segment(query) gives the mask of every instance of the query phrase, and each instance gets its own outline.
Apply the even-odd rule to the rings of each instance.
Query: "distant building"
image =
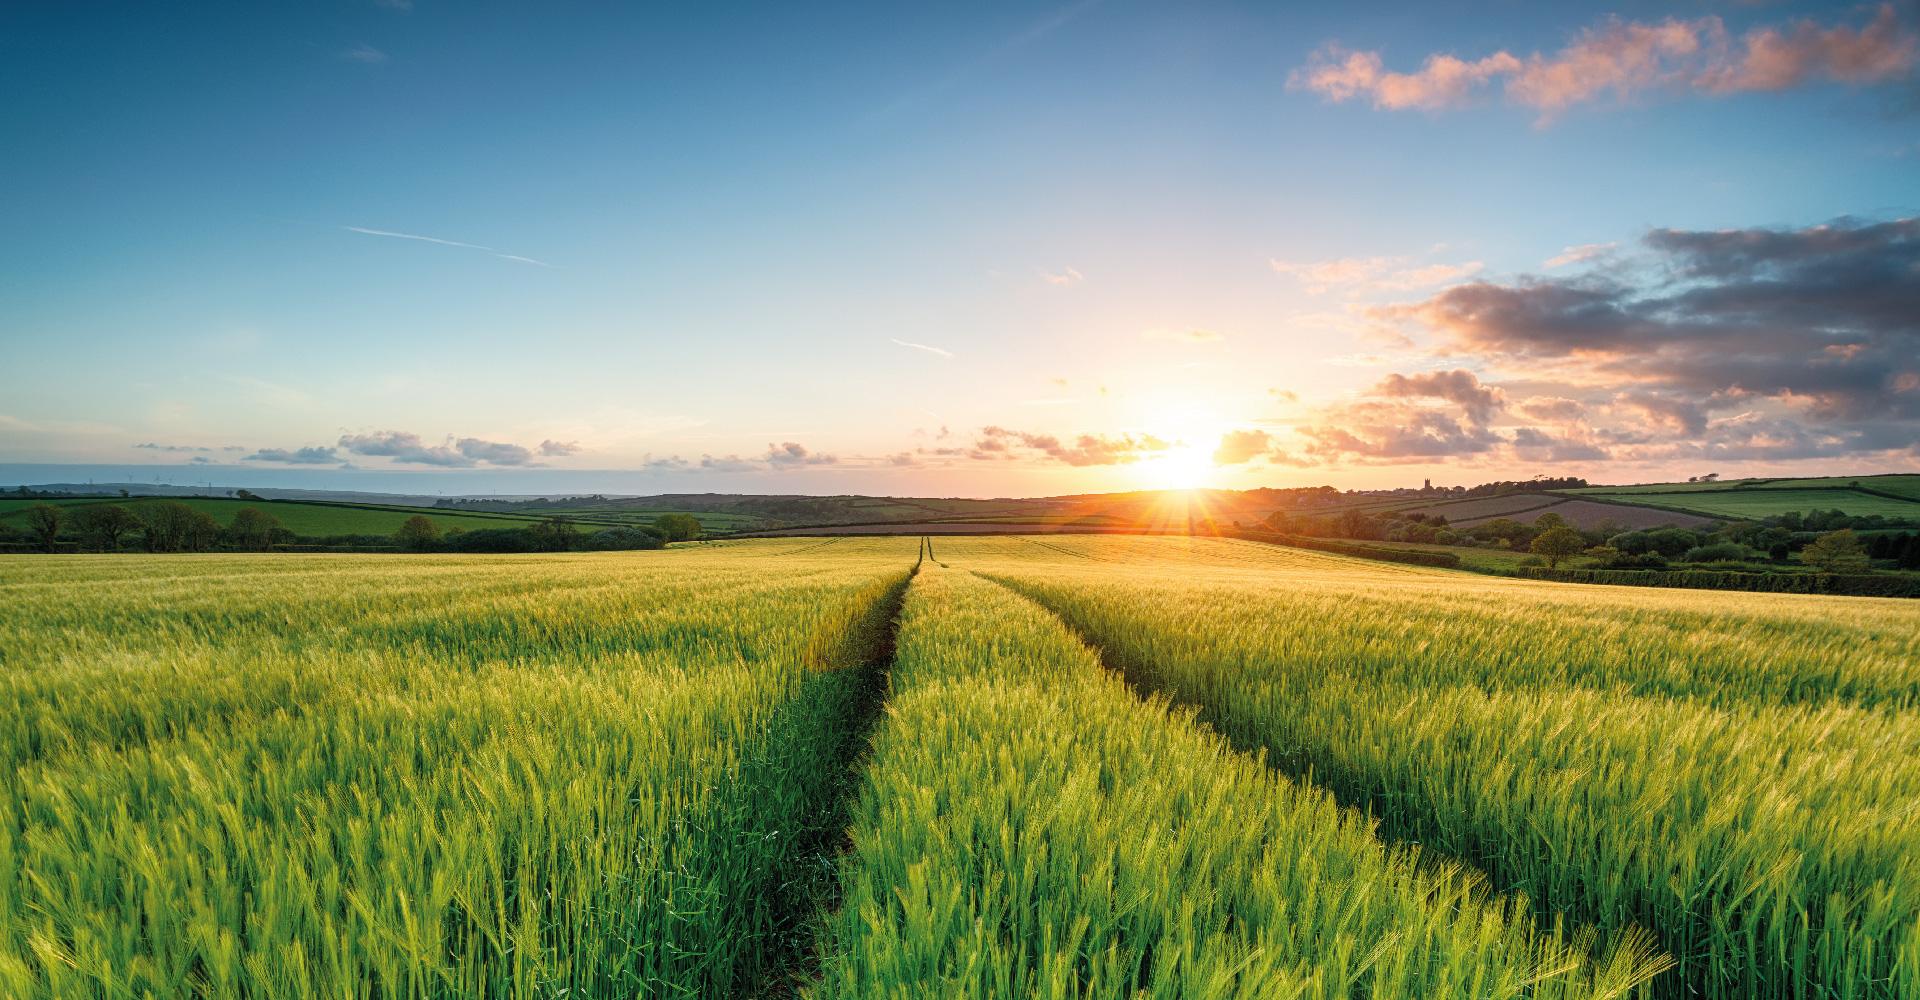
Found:
[[[1432,486],[1430,478],[1423,480],[1423,491],[1432,491]]]

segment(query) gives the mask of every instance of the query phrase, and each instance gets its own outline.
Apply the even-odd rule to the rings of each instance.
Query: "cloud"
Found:
[[[1083,279],[1082,273],[1071,267],[1067,267],[1062,272],[1053,272],[1041,271],[1041,277],[1050,284],[1061,286],[1077,283]]]
[[[703,455],[699,464],[700,469],[719,472],[737,472],[760,471],[765,468],[765,464],[742,458],[737,455],[732,454],[721,457]]]
[[[1491,429],[1444,410],[1403,401],[1365,401],[1327,408],[1315,420],[1296,429],[1308,441],[1307,452],[1327,462],[1352,461],[1403,462],[1487,454],[1502,445],[1506,439]]]
[[[1225,433],[1213,455],[1213,463],[1221,466],[1245,464],[1267,453],[1272,446],[1271,434],[1262,430],[1232,430]]]
[[[190,446],[146,442],[135,444],[134,448],[172,453],[193,452],[210,452],[216,449],[205,446]]]
[[[524,446],[469,437],[461,438],[437,445],[428,445],[417,435],[409,432],[388,431],[366,434],[341,435],[337,447],[356,455],[390,458],[395,462],[453,468],[464,468],[483,463],[498,466],[526,466],[532,464],[533,452]]]
[[[1514,410],[1531,421],[1592,422],[1597,428],[1588,452],[1607,444],[1613,457],[1802,457],[1882,451],[1910,452],[1920,437],[1920,218],[1872,222],[1845,219],[1796,229],[1654,230],[1645,236],[1627,267],[1457,286],[1395,311],[1437,335],[1444,356],[1476,358],[1479,365],[1558,378],[1554,397],[1528,398]],[[1416,375],[1381,383],[1391,396],[1411,391]],[[1539,439],[1513,432],[1514,447],[1540,448]],[[1458,385],[1452,399],[1472,410],[1467,387]],[[1563,456],[1576,450],[1570,445],[1546,450]]]
[[[1410,258],[1395,256],[1341,258],[1314,262],[1291,262],[1270,258],[1269,265],[1276,273],[1297,278],[1308,293],[1317,295],[1336,290],[1382,290],[1403,291],[1446,284],[1472,276],[1483,268],[1482,262],[1415,264]],[[1349,322],[1349,318],[1341,317],[1341,322]]]
[[[1916,37],[1903,27],[1892,3],[1881,4],[1873,21],[1858,29],[1839,26],[1824,29],[1807,19],[1788,26],[1760,28],[1745,35],[1738,59],[1712,68],[1697,80],[1702,87],[1715,93],[1786,90],[1813,80],[1830,80],[1853,85],[1865,85],[1906,76],[1916,63]]]
[[[1586,413],[1586,406],[1581,402],[1570,398],[1533,396],[1525,399],[1512,408],[1520,415],[1531,420],[1563,423],[1579,419]]]
[[[909,348],[937,355],[944,358],[953,358],[953,353],[945,349],[928,345],[890,338],[890,342],[898,346]]]
[[[464,249],[478,250],[502,259],[552,269],[555,265],[532,258],[503,252],[487,246],[429,236],[354,226],[340,226],[342,230],[365,235],[414,241]]]
[[[1612,457],[1608,449],[1591,441],[1565,436],[1556,436],[1533,427],[1522,426],[1514,431],[1512,446],[1516,456],[1525,461],[1556,463],[1560,462],[1603,461]]]
[[[427,446],[415,433],[389,431],[355,435],[341,435],[337,446],[350,453],[370,457],[387,457],[397,462],[447,467],[470,467],[476,464],[474,459],[447,445]]]
[[[1704,434],[1708,427],[1708,417],[1698,402],[1681,396],[1663,395],[1643,390],[1621,394],[1617,401],[1621,406],[1636,411],[1645,421],[1664,428],[1672,433],[1693,436]]]
[[[488,441],[472,437],[459,439],[454,446],[462,456],[475,461],[500,466],[522,466],[530,464],[533,454],[530,449],[514,444]]]
[[[573,455],[581,450],[581,445],[577,442],[548,439],[542,441],[537,448],[539,455],[550,457],[560,457]]]
[[[1410,375],[1390,374],[1373,389],[1374,394],[1386,397],[1442,399],[1457,404],[1474,423],[1485,425],[1504,404],[1504,394],[1496,388],[1483,385],[1474,374],[1462,369]]]
[[[295,449],[266,448],[258,450],[244,457],[243,461],[309,465],[332,464],[341,461],[334,447],[309,446]]]
[[[1504,50],[1473,60],[1442,53],[1428,56],[1418,72],[1389,72],[1380,53],[1325,45],[1290,77],[1289,86],[1314,92],[1335,103],[1363,99],[1384,110],[1436,110],[1464,107],[1498,81],[1508,101],[1548,115],[1610,95],[1623,101],[1651,91],[1690,91],[1714,95],[1783,90],[1816,82],[1865,86],[1902,79],[1913,73],[1918,45],[1891,3],[1885,3],[1864,26],[1822,26],[1810,20],[1756,28],[1735,40],[1718,16],[1648,23],[1611,19],[1584,30],[1558,52],[1520,57]]]
[[[1289,86],[1315,91],[1338,103],[1365,96],[1378,108],[1395,110],[1412,109],[1433,110],[1461,105],[1481,85],[1495,78],[1517,72],[1522,67],[1519,59],[1503,51],[1471,62],[1449,55],[1429,55],[1420,71],[1412,73],[1386,72],[1379,52],[1347,50],[1331,43],[1313,54],[1307,66],[1290,77]]]
[[[1055,436],[1013,430],[998,426],[989,426],[982,429],[969,455],[977,459],[1017,458],[1023,453],[1040,456],[1075,467],[1115,465],[1138,461],[1150,454],[1167,450],[1171,444],[1151,434],[1124,434],[1116,436],[1082,433],[1069,444]]]
[[[1542,266],[1551,269],[1588,261],[1601,257],[1614,250],[1618,244],[1611,242],[1568,246],[1558,254],[1546,260]]]
[[[339,52],[340,58],[349,61],[365,64],[377,64],[386,62],[389,58],[388,54],[363,42]]]
[[[814,453],[799,443],[789,441],[776,444],[769,444],[765,459],[766,464],[775,469],[805,466],[832,465],[839,461],[835,455]]]

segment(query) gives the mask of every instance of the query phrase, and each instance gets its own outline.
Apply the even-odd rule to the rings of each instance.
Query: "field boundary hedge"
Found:
[[[1765,592],[1913,598],[1920,598],[1920,577],[1858,574],[1773,574],[1732,571],[1553,569],[1541,567],[1522,567],[1504,575],[1556,582]]]
[[[1342,540],[1326,539],[1270,532],[1245,531],[1229,532],[1229,535],[1247,540],[1375,560],[1441,568],[1460,568],[1462,562],[1458,554],[1394,548]]]

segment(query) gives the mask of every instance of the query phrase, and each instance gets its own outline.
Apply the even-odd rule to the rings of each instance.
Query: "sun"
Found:
[[[1207,486],[1214,469],[1211,452],[1203,445],[1183,442],[1141,463],[1142,481],[1154,488],[1165,490],[1191,490]]]

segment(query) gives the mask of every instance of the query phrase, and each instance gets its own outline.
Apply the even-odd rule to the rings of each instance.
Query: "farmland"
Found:
[[[1756,518],[1792,512],[1801,513],[1811,510],[1838,510],[1854,516],[1878,515],[1890,519],[1920,521],[1920,475],[1876,476],[1770,480],[1758,479],[1613,487],[1593,487],[1564,491],[1584,499],[1639,504],[1719,518]]]
[[[1480,997],[1912,997],[1920,987],[1920,602],[1576,586],[1492,578],[1207,537],[767,538],[651,552],[503,556],[0,556],[0,754],[0,993],[24,997],[639,996]]]
[[[253,507],[272,515],[283,527],[297,535],[315,537],[342,535],[390,535],[415,514],[426,517],[442,530],[471,530],[527,526],[538,519],[518,515],[440,511],[432,508],[346,504],[248,501],[222,498],[132,499],[121,501],[89,498],[81,499],[32,500],[0,499],[0,523],[24,527],[26,507],[45,502],[72,511],[88,505],[119,503],[137,514],[156,503],[173,502],[207,513],[221,523],[227,523],[239,509]]]

